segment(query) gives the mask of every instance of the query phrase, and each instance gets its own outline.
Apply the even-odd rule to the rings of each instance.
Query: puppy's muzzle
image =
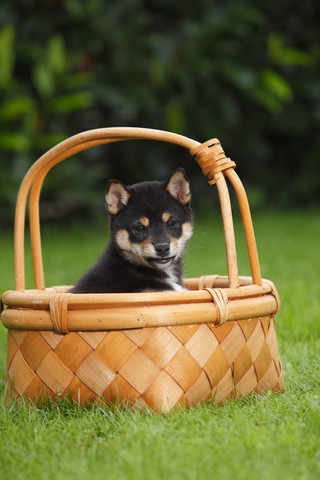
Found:
[[[169,243],[161,242],[163,243],[154,244],[154,250],[157,256],[151,258],[147,258],[147,261],[154,267],[159,267],[170,264],[174,259],[175,258],[174,256],[170,256],[170,243]]]

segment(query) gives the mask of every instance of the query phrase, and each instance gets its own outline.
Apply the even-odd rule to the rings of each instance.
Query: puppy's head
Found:
[[[134,264],[162,270],[173,264],[177,259],[181,258],[186,245],[192,234],[192,215],[190,205],[190,187],[184,169],[175,170],[166,182],[144,182],[126,187],[120,182],[113,179],[109,182],[106,194],[107,207],[110,219],[110,226],[113,242],[127,260]]]

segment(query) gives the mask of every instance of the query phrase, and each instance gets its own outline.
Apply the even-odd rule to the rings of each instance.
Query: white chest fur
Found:
[[[166,283],[175,291],[182,291],[187,290],[179,284],[178,279],[173,269],[169,267],[166,271],[167,276]]]

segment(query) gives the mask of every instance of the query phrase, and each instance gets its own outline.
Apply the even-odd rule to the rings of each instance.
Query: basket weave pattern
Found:
[[[278,355],[274,317],[268,316],[257,319],[228,322],[220,326],[209,324],[175,326],[106,332],[73,332],[65,335],[44,331],[24,331],[10,330],[8,338],[10,349],[8,364],[9,393],[16,397],[22,395],[39,400],[43,393],[49,397],[70,395],[75,401],[84,404],[100,399],[108,403],[121,402],[141,403],[161,411],[167,411],[179,404],[189,407],[200,402],[211,399],[220,404],[225,399],[254,392],[262,393],[269,389],[281,391],[283,387],[281,364]]]

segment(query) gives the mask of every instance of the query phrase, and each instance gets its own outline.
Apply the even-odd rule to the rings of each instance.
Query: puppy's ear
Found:
[[[175,170],[170,177],[166,183],[166,189],[174,198],[178,200],[181,204],[186,205],[190,202],[191,198],[189,181],[186,176],[185,172],[183,168],[178,168],[180,169]]]
[[[109,213],[115,215],[126,206],[128,202],[131,195],[126,188],[122,183],[116,180],[110,180],[107,187],[106,196],[105,195],[107,207]]]

